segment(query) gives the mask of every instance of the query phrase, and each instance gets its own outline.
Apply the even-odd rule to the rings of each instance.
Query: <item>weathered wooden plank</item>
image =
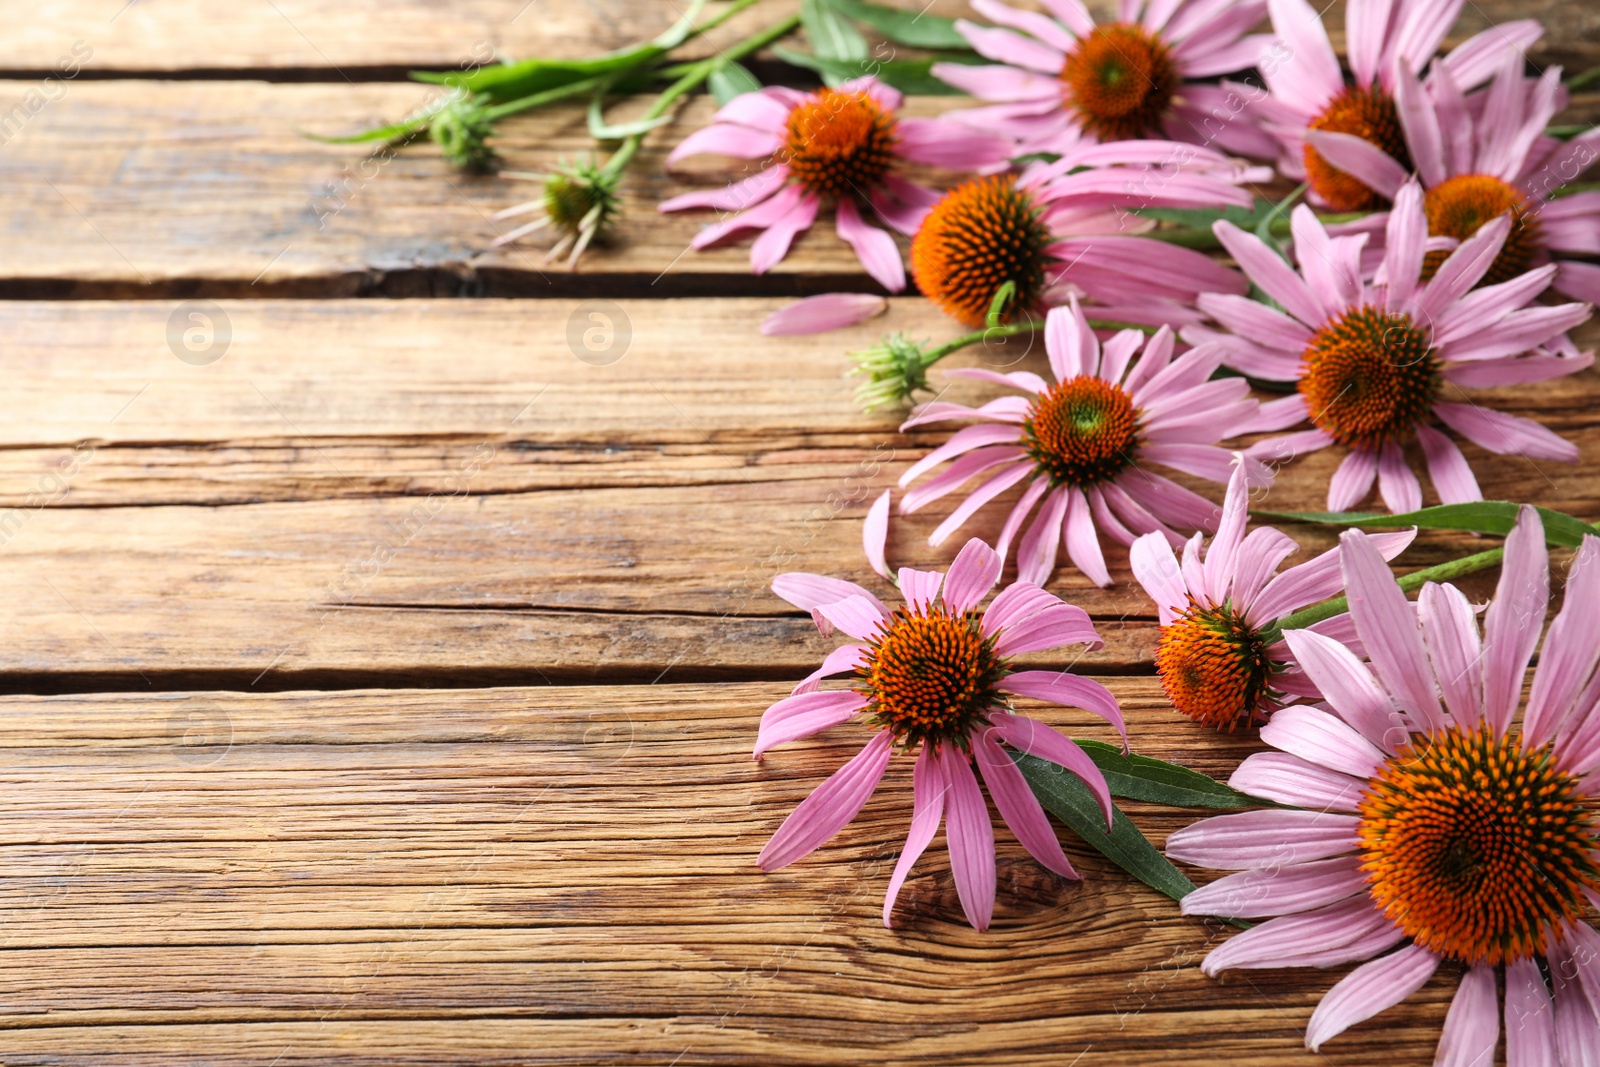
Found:
[[[394,119],[427,98],[418,86],[108,81],[80,83],[25,121],[0,154],[0,183],[22,190],[25,204],[0,231],[0,295],[11,297],[227,297],[394,295],[592,296],[592,275],[606,275],[606,295],[754,295],[874,286],[826,220],[802,238],[786,261],[765,277],[750,276],[744,244],[695,253],[687,247],[710,213],[657,214],[656,205],[671,195],[716,184],[739,172],[720,160],[690,159],[669,176],[661,165],[671,145],[705,121],[712,104],[699,97],[653,138],[624,185],[626,217],[610,246],[593,250],[577,275],[547,266],[539,248],[491,248],[492,240],[513,225],[489,220],[494,211],[532,195],[530,183],[455,173],[425,144],[364,158],[362,148],[314,143],[298,130],[331,132]],[[591,149],[581,109],[574,106],[509,121],[499,142],[508,168],[538,170]],[[960,103],[961,97],[912,99],[907,112],[927,115]],[[1590,93],[1573,112],[1578,117],[1600,113],[1600,95]]]
[[[0,71],[49,71],[81,41],[93,49],[89,70],[155,74],[228,71],[297,72],[330,79],[416,67],[447,68],[493,56],[578,56],[631,44],[660,32],[678,16],[676,7],[614,0],[554,4],[548,0],[476,0],[444,6],[413,0],[395,3],[288,0],[240,7],[224,21],[202,0],[141,4],[124,0],[57,0],[16,20],[0,47]],[[1449,44],[1492,24],[1515,18],[1536,18],[1547,27],[1546,38],[1528,54],[1534,64],[1565,63],[1571,69],[1585,69],[1600,60],[1600,29],[1584,5],[1566,0],[1534,0],[1533,4],[1488,0],[1467,5]],[[697,53],[741,38],[797,9],[795,0],[767,1],[688,49]],[[893,5],[949,17],[971,16],[968,5],[958,0],[885,0]],[[1335,3],[1323,16],[1337,47],[1343,48],[1343,3]],[[1116,6],[1109,0],[1091,0],[1088,6],[1098,19],[1111,18]],[[1041,8],[1020,0],[1013,6]]]
[[[48,71],[77,44],[93,51],[84,65],[88,71],[159,75],[249,71],[273,75],[284,72],[330,80],[379,74],[392,78],[407,68],[467,69],[503,58],[569,58],[596,54],[646,41],[673,25],[688,5],[638,3],[633,0],[588,0],[578,3],[543,0],[473,0],[445,5],[422,0],[340,3],[323,0],[275,0],[271,3],[237,5],[224,20],[203,0],[142,4],[135,0],[58,0],[15,22],[0,50],[0,71]],[[740,14],[684,50],[685,55],[708,54],[752,34],[798,9],[798,0],[769,1],[758,10]],[[699,21],[706,22],[726,5],[712,2]]]
[[[771,684],[613,688],[14,698],[0,724],[0,854],[8,871],[0,895],[11,965],[0,972],[0,1021],[8,1060],[19,1063],[392,1062],[859,1063],[1071,1062],[1180,1064],[1221,1057],[1242,1065],[1314,1062],[1299,1044],[1311,1007],[1340,972],[1263,972],[1214,983],[1196,965],[1224,928],[1178,917],[1172,903],[1129,880],[1064,831],[1080,884],[1047,875],[1000,829],[1000,889],[994,929],[978,935],[963,924],[942,842],[936,842],[904,886],[893,932],[880,926],[881,893],[908,822],[909,774],[897,765],[857,821],[815,856],[771,877],[755,871],[753,857],[779,820],[865,736],[849,726],[751,763],[748,753],[758,712],[785,689]],[[1455,976],[1442,973],[1417,998],[1327,1046],[1315,1062],[1427,1064]],[[1140,750],[1224,774],[1252,744],[1176,722],[1150,680],[1113,679]],[[1089,737],[1107,732],[1082,714],[1055,708],[1040,717]],[[1187,817],[1133,809],[1157,842]]]
[[[940,337],[955,332],[921,301],[904,299],[885,317],[844,333],[808,338],[762,338],[752,327],[777,301],[624,301],[612,310],[630,319],[634,337],[620,361],[602,367],[575,358],[565,336],[573,305],[562,301],[231,303],[211,309],[228,317],[234,340],[218,362],[196,367],[174,357],[166,338],[172,304],[0,304],[12,356],[12,403],[0,420],[0,529],[10,567],[0,568],[0,593],[28,609],[0,630],[0,674],[14,687],[78,676],[90,684],[346,684],[353,678],[428,677],[460,684],[554,678],[727,676],[798,677],[827,646],[765,587],[776,572],[799,569],[863,576],[858,521],[869,501],[945,432],[895,433],[893,416],[856,413],[843,352],[887,328]],[[1149,669],[1151,607],[1116,559],[1117,588],[1103,592],[1069,569],[1054,584],[1101,619],[1110,646],[1088,660],[1107,670]],[[1489,495],[1521,499],[1539,478],[1541,503],[1596,518],[1600,504],[1585,468],[1471,454]],[[1492,400],[1545,421],[1592,451],[1600,442],[1592,417],[1596,378],[1591,373]],[[1315,510],[1337,457],[1319,455],[1287,469],[1264,506]],[[935,550],[923,542],[943,508],[895,524],[891,559],[911,565],[942,566],[960,541]],[[1406,559],[1419,565],[1470,551],[1471,539],[1432,537]],[[970,533],[994,538],[1002,512],[975,519]],[[963,382],[949,395],[979,401],[994,390]],[[1308,546],[1328,546],[1327,533],[1304,533]]]

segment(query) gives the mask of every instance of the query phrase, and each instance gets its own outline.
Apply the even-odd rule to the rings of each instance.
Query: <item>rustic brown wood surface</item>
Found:
[[[628,224],[574,274],[545,267],[536,248],[491,251],[494,213],[529,187],[450,172],[426,144],[375,157],[299,137],[397,117],[428,96],[403,70],[453,67],[479,53],[585,55],[660,32],[682,6],[632,0],[357,3],[58,0],[17,15],[0,42],[0,114],[85,41],[85,72],[0,142],[8,225],[0,229],[0,325],[6,371],[0,428],[0,688],[0,1064],[972,1064],[1428,1064],[1456,977],[1445,970],[1405,1004],[1310,1055],[1300,1039],[1316,998],[1343,972],[1254,972],[1211,981],[1196,966],[1227,929],[1188,918],[1062,831],[1082,883],[1048,875],[1002,829],[996,926],[980,935],[964,924],[941,837],[905,884],[892,932],[880,924],[881,895],[909,821],[909,773],[899,765],[856,823],[813,857],[769,877],[753,858],[791,807],[864,739],[850,727],[749,760],[758,715],[832,645],[766,587],[784,569],[864,577],[859,522],[869,501],[946,432],[896,433],[894,416],[857,413],[844,353],[891,329],[942,340],[960,330],[912,296],[861,328],[813,338],[765,339],[755,325],[794,293],[872,286],[824,223],[768,278],[748,275],[746,246],[683,254],[706,216],[657,217],[658,199],[727,179],[715,161],[661,173],[667,147],[710,113],[700,99],[650,143],[627,185]],[[1172,714],[1151,675],[1152,607],[1117,564],[1111,591],[1064,570],[1051,586],[1094,613],[1108,647],[1073,662],[1118,693],[1137,749],[1224,777],[1256,743],[1204,732]],[[1582,447],[1577,467],[1470,454],[1488,496],[1528,499],[1599,520],[1600,375],[1481,395],[1484,404],[1536,417]],[[1550,32],[1529,61],[1585,68],[1600,59],[1595,12],[1575,2],[1469,4],[1454,40],[1505,17],[1540,17]],[[497,145],[510,167],[539,168],[589,147],[580,108],[510,121]],[[1314,510],[1336,457],[1320,454],[1287,469],[1265,506]],[[938,508],[894,528],[891,559],[937,567],[956,545],[926,546]],[[595,310],[626,326],[627,345],[598,353],[568,338]],[[1401,562],[1423,566],[1474,549],[1470,537],[1429,536]],[[712,48],[798,5],[774,0],[717,32]],[[1089,738],[1109,735],[1092,716],[1035,706],[1040,717]],[[1130,805],[1157,844],[1190,815]],[[961,354],[951,365],[1015,359],[1015,349]],[[1586,94],[1568,119],[1600,114],[1600,95]],[[1295,529],[1309,552],[1332,544],[1326,533]],[[912,100],[915,114],[962,104],[949,98]],[[995,391],[966,381],[949,394],[978,400]]]

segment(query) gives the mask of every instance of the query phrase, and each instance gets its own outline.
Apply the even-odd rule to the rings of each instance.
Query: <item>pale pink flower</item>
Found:
[[[687,156],[708,153],[767,162],[754,176],[721,189],[680,195],[659,205],[662,212],[704,207],[735,213],[697,233],[690,246],[701,249],[745,231],[761,231],[751,248],[752,271],[762,275],[783,259],[796,236],[811,226],[825,200],[835,203],[837,236],[852,246],[866,271],[892,293],[905,288],[904,266],[892,235],[863,218],[863,208],[872,210],[891,228],[911,236],[938,194],[895,173],[902,161],[971,172],[1003,166],[1013,151],[1009,139],[941,120],[897,117],[903,94],[869,76],[812,93],[773,86],[737,97],[717,111],[714,123],[690,135],[667,157],[668,166]]]
[[[1199,321],[1192,304],[1200,292],[1246,292],[1243,277],[1203,253],[1139,235],[1154,228],[1155,221],[1132,214],[1131,209],[1152,207],[1201,209],[1250,206],[1252,195],[1238,183],[1244,178],[1231,161],[1209,150],[1162,141],[1129,141],[1101,144],[1079,139],[1052,163],[1032,162],[1019,173],[972,178],[946,193],[924,219],[911,245],[911,269],[921,291],[954,318],[973,328],[983,327],[996,293],[1009,281],[1015,290],[1006,314],[1036,314],[1075,295],[1098,302],[1095,314],[1116,321],[1158,326]],[[1184,168],[1168,165],[1177,154],[1188,160]]]
[[[1302,609],[1338,595],[1344,590],[1336,548],[1278,573],[1278,566],[1300,548],[1292,538],[1273,527],[1259,527],[1246,535],[1249,501],[1245,458],[1240,455],[1230,479],[1215,537],[1206,545],[1198,532],[1184,545],[1181,565],[1166,537],[1150,533],[1135,540],[1129,556],[1134,576],[1156,602],[1160,627],[1155,663],[1163,689],[1177,711],[1204,725],[1227,731],[1264,722],[1279,708],[1298,699],[1320,699],[1321,695],[1299,667],[1282,633],[1282,619]],[[1351,617],[1342,613],[1309,626],[1310,630],[1359,648]],[[1372,537],[1385,559],[1392,559],[1414,540],[1415,529]]]
[[[1341,212],[1367,211],[1379,205],[1371,178],[1376,175],[1400,176],[1389,184],[1397,188],[1407,169],[1406,144],[1402,135],[1396,103],[1396,71],[1423,71],[1463,9],[1466,0],[1351,0],[1346,9],[1346,41],[1353,83],[1347,84],[1317,9],[1306,0],[1269,0],[1276,41],[1261,57],[1260,70],[1271,93],[1254,95],[1244,85],[1230,88],[1249,97],[1248,112],[1259,117],[1262,129],[1278,141],[1278,171],[1286,177],[1309,182],[1312,203]],[[1463,92],[1488,82],[1508,51],[1518,55],[1540,37],[1543,30],[1535,20],[1519,20],[1496,25],[1463,42],[1435,65]]]
[[[862,714],[878,731],[861,752],[816,788],[779,827],[757,860],[764,871],[777,870],[814,851],[853,819],[872,795],[895,750],[920,749],[913,770],[913,811],[908,837],[888,886],[882,916],[887,927],[902,883],[944,820],[959,899],[971,925],[982,931],[991,921],[996,891],[995,849],[990,815],[971,765],[974,761],[1001,816],[1026,849],[1045,867],[1066,878],[1077,879],[1042,808],[1010,754],[1025,752],[1061,766],[1092,790],[1110,826],[1113,807],[1100,769],[1071,740],[1043,723],[1012,713],[1010,700],[1018,695],[1083,708],[1108,720],[1127,739],[1115,697],[1097,682],[1063,671],[1013,669],[1011,657],[1076,644],[1099,648],[1102,642],[1084,611],[1027,582],[1010,585],[980,612],[979,604],[1000,579],[1001,558],[980,540],[970,540],[946,573],[903,568],[892,578],[883,557],[890,498],[886,492],[872,508],[864,530],[865,551],[875,571],[898,586],[905,604],[892,610],[862,586],[839,579],[800,573],[778,575],[773,592],[812,614],[825,634],[836,628],[852,639],[762,716],[755,758],[777,744],[809,736]],[[822,678],[853,674],[851,689],[821,690]]]
[[[1103,346],[1074,299],[1069,307],[1050,310],[1043,333],[1053,382],[1027,371],[953,370],[948,374],[1011,386],[1026,395],[1001,397],[976,408],[941,400],[922,405],[900,429],[952,419],[977,419],[904,472],[902,488],[949,460],[948,468],[902,497],[901,513],[912,513],[981,476],[979,483],[928,539],[937,546],[988,502],[1014,486],[1025,486],[1004,525],[996,546],[1002,558],[1036,506],[1040,508],[1018,545],[1018,580],[1043,585],[1052,574],[1060,544],[1076,567],[1099,586],[1111,585],[1097,530],[1126,546],[1142,533],[1159,533],[1176,545],[1183,543],[1175,529],[1214,531],[1220,510],[1215,504],[1151,469],[1158,464],[1222,484],[1229,480],[1232,454],[1215,443],[1255,419],[1258,407],[1242,377],[1211,378],[1225,355],[1216,344],[1199,347],[1174,358],[1174,334],[1165,326],[1149,337],[1137,330],[1120,331]],[[1252,459],[1247,463],[1252,484],[1267,484],[1271,473]]]
[[[960,121],[1013,136],[1023,153],[1064,151],[1083,133],[1099,141],[1159,138],[1196,144],[1216,144],[1226,151],[1258,157],[1270,155],[1273,143],[1240,113],[1236,93],[1203,80],[1254,67],[1267,38],[1249,33],[1266,14],[1265,0],[1121,0],[1115,21],[1098,25],[1080,0],[1045,0],[1053,16],[1015,9],[995,0],[973,0],[973,10],[999,25],[987,28],[961,19],[956,27],[979,54],[1004,65],[983,67],[941,62],[932,68],[935,76],[993,105],[954,114]]]
[[[1167,855],[1192,865],[1237,871],[1184,897],[1183,912],[1264,921],[1209,953],[1203,971],[1360,964],[1325,994],[1309,1021],[1305,1043],[1312,1049],[1421,989],[1445,959],[1466,967],[1442,1029],[1438,1064],[1493,1064],[1503,1011],[1509,1064],[1590,1064],[1600,1044],[1600,935],[1590,926],[1600,895],[1596,807],[1600,762],[1600,539],[1587,535],[1572,565],[1562,610],[1549,628],[1519,724],[1525,675],[1542,629],[1548,598],[1548,562],[1538,513],[1525,506],[1509,539],[1498,589],[1480,628],[1471,604],[1454,586],[1427,584],[1415,605],[1408,603],[1370,538],[1357,530],[1344,533],[1339,551],[1354,620],[1371,662],[1366,664],[1335,640],[1303,630],[1285,634],[1295,656],[1332,708],[1285,707],[1260,732],[1274,750],[1249,756],[1230,779],[1234,788],[1289,806],[1205,819],[1169,837]]]
[[[1572,255],[1600,255],[1600,190],[1559,195],[1563,186],[1587,170],[1600,154],[1600,128],[1563,142],[1544,134],[1546,126],[1567,102],[1558,67],[1548,68],[1536,82],[1524,78],[1521,53],[1508,50],[1489,90],[1464,97],[1448,65],[1438,62],[1426,88],[1407,68],[1398,69],[1395,84],[1400,120],[1411,160],[1422,184],[1430,237],[1440,243],[1464,240],[1495,215],[1511,214],[1514,223],[1503,247],[1481,284],[1509,281],[1531,269],[1559,260],[1551,287],[1584,301],[1600,301],[1600,266],[1573,260]],[[1393,200],[1408,176],[1399,166],[1374,168],[1363,180],[1386,199]],[[1368,254],[1381,254],[1384,214],[1361,221],[1378,237]],[[1444,258],[1442,248],[1430,261]]]
[[[1223,221],[1214,230],[1248,276],[1285,310],[1230,295],[1202,295],[1198,305],[1231,332],[1186,326],[1184,340],[1221,346],[1226,365],[1261,380],[1298,383],[1296,394],[1262,404],[1258,418],[1236,432],[1280,431],[1310,419],[1314,428],[1262,441],[1247,452],[1274,462],[1338,443],[1350,450],[1328,485],[1327,505],[1341,512],[1365,498],[1376,478],[1383,503],[1394,513],[1421,507],[1421,487],[1402,446],[1416,440],[1441,501],[1455,503],[1482,499],[1479,486],[1458,446],[1434,424],[1440,423],[1490,452],[1565,462],[1577,460],[1577,447],[1532,420],[1477,406],[1464,390],[1536,381],[1571,374],[1592,364],[1594,354],[1562,351],[1561,336],[1591,314],[1584,303],[1528,306],[1557,270],[1553,264],[1534,269],[1512,280],[1475,289],[1496,260],[1511,228],[1508,215],[1493,219],[1446,256],[1428,281],[1422,280],[1429,244],[1421,187],[1413,180],[1400,188],[1388,218],[1384,258],[1374,281],[1364,281],[1360,263],[1368,234],[1331,237],[1308,207],[1295,208],[1291,225],[1298,272],[1258,239]]]

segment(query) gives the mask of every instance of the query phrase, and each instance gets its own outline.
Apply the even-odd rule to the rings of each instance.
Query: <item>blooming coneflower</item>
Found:
[[[1230,479],[1216,535],[1202,553],[1202,535],[1197,533],[1185,544],[1181,565],[1167,539],[1154,533],[1136,539],[1129,555],[1134,575],[1157,605],[1160,628],[1155,663],[1163,689],[1177,711],[1204,725],[1228,731],[1265,720],[1277,709],[1300,698],[1319,699],[1320,695],[1301,671],[1283,637],[1280,620],[1300,609],[1339,594],[1343,586],[1336,548],[1276,574],[1279,564],[1299,548],[1294,540],[1273,527],[1260,527],[1245,536],[1249,490],[1244,456],[1240,456]],[[1308,628],[1349,644],[1356,637],[1348,614],[1337,615]],[[1412,541],[1416,530],[1374,535],[1373,540],[1386,559],[1392,559]]]
[[[1130,214],[1130,207],[1215,208],[1250,205],[1252,196],[1237,183],[1251,176],[1232,161],[1209,150],[1159,141],[1100,145],[1078,139],[1053,164],[1032,163],[1020,173],[973,178],[945,194],[924,219],[911,245],[911,268],[920,290],[951,316],[973,328],[983,326],[995,294],[1008,282],[1015,286],[1007,315],[1035,313],[1076,293],[1106,306],[1096,313],[1118,321],[1155,325],[1195,321],[1191,305],[1201,291],[1245,292],[1244,280],[1203,253],[1135,235],[1154,227],[1153,221]]]
[[[1004,66],[970,66],[944,62],[933,66],[935,76],[994,105],[953,114],[954,119],[1014,136],[1022,153],[1060,151],[1082,132],[1099,141],[1158,137],[1199,144],[1216,143],[1226,150],[1256,157],[1271,155],[1272,141],[1246,121],[1213,122],[1212,113],[1237,114],[1228,90],[1196,80],[1252,68],[1266,43],[1263,37],[1248,35],[1267,11],[1264,0],[1170,0],[1146,4],[1139,0],[1121,3],[1117,21],[1098,26],[1080,0],[1048,0],[1053,17],[1012,8],[993,0],[973,0],[973,9],[999,26],[985,27],[958,19],[956,27],[978,53]]]
[[[787,697],[765,711],[754,751],[757,758],[774,745],[805,737],[861,714],[879,731],[860,753],[815,789],[775,832],[757,860],[764,871],[780,869],[816,849],[852,820],[870,797],[895,751],[920,749],[913,770],[914,796],[910,831],[888,887],[882,916],[887,927],[900,886],[945,819],[957,893],[970,924],[981,931],[990,923],[997,888],[992,823],[971,765],[975,762],[1000,814],[1027,850],[1045,867],[1067,878],[1077,879],[1042,808],[1009,752],[1027,753],[1058,764],[1083,781],[1096,797],[1110,826],[1112,803],[1103,774],[1075,743],[1047,725],[1011,712],[1011,698],[1021,696],[1082,708],[1108,719],[1126,737],[1116,698],[1100,684],[1065,671],[1014,670],[1010,657],[1076,644],[1099,648],[1102,643],[1084,611],[1033,585],[1021,581],[1001,591],[984,611],[978,606],[999,579],[1002,562],[993,550],[975,538],[959,554],[946,574],[902,568],[894,580],[906,602],[892,611],[870,591],[847,581],[808,574],[779,574],[773,592],[812,614],[825,634],[836,628],[857,642],[839,647]],[[874,506],[863,533],[868,559],[881,576],[891,578],[883,557],[890,498],[886,492]],[[852,674],[850,689],[820,690],[822,678]]]
[[[496,221],[532,214],[534,219],[498,237],[493,243],[498,246],[513,242],[549,226],[558,237],[546,256],[548,261],[568,252],[568,268],[572,267],[592,242],[609,228],[621,214],[620,175],[586,160],[569,165],[558,165],[548,174],[505,172],[502,178],[537,181],[542,184],[541,194],[537,199],[512,206],[491,216]]]
[[[1395,70],[1424,70],[1458,16],[1466,0],[1390,0],[1352,3],[1347,7],[1346,36],[1353,83],[1347,85],[1318,11],[1305,0],[1270,0],[1276,45],[1287,57],[1261,66],[1270,94],[1251,98],[1248,110],[1261,117],[1263,129],[1279,140],[1279,171],[1288,178],[1307,181],[1312,202],[1339,212],[1369,211],[1382,203],[1362,176],[1384,172],[1404,175],[1411,166],[1396,101]],[[1493,74],[1506,51],[1520,52],[1538,39],[1543,29],[1532,19],[1497,24],[1461,44],[1438,63],[1463,91],[1485,83]]]
[[[1005,374],[983,369],[957,369],[948,373],[1021,388],[1027,395],[1001,397],[976,409],[939,400],[922,406],[900,429],[957,418],[977,418],[981,424],[964,428],[905,472],[902,487],[948,460],[949,468],[903,497],[900,510],[909,514],[954,491],[981,473],[983,479],[928,539],[937,546],[993,497],[1018,484],[1027,485],[1005,523],[996,546],[1002,557],[1035,506],[1041,509],[1018,544],[1018,579],[1042,585],[1049,579],[1061,543],[1075,566],[1099,586],[1111,585],[1096,529],[1127,546],[1141,533],[1158,533],[1181,545],[1175,530],[1216,529],[1218,506],[1150,469],[1155,463],[1221,483],[1230,478],[1231,455],[1215,443],[1254,417],[1258,407],[1242,377],[1210,378],[1225,354],[1215,345],[1197,348],[1173,359],[1174,337],[1166,326],[1148,338],[1138,330],[1120,331],[1103,347],[1074,299],[1069,307],[1052,309],[1045,323],[1045,343],[1054,382],[1024,370]],[[1265,484],[1271,476],[1259,462],[1247,460],[1252,484]]]
[[[1339,643],[1303,630],[1285,634],[1298,660],[1332,709],[1283,708],[1260,732],[1277,751],[1250,755],[1230,779],[1235,788],[1301,810],[1269,809],[1202,820],[1167,839],[1168,856],[1200,866],[1238,871],[1188,895],[1183,912],[1266,920],[1210,953],[1201,966],[1210,975],[1232,968],[1327,967],[1367,960],[1331,988],[1310,1018],[1305,1041],[1311,1049],[1399,1002],[1426,983],[1444,959],[1467,967],[1444,1024],[1437,1063],[1493,1064],[1500,1031],[1497,972],[1503,972],[1508,1061],[1512,1064],[1589,1064],[1600,1045],[1600,937],[1589,923],[1600,894],[1600,822],[1595,815],[1600,759],[1596,629],[1600,622],[1600,540],[1586,535],[1571,570],[1562,611],[1551,624],[1518,726],[1525,672],[1538,640],[1548,599],[1548,565],[1538,513],[1525,506],[1507,542],[1503,571],[1481,635],[1472,607],[1454,586],[1431,584],[1409,605],[1371,541],[1357,530],[1343,534],[1340,553],[1354,620],[1370,658],[1370,668]]]
[[[794,237],[811,226],[824,199],[835,203],[837,235],[853,247],[865,270],[892,292],[905,288],[904,267],[892,236],[863,219],[862,207],[872,208],[891,227],[910,236],[938,194],[893,173],[901,161],[974,172],[1003,164],[1013,151],[1010,140],[938,119],[898,118],[903,94],[869,76],[809,93],[774,86],[739,96],[716,112],[715,123],[690,135],[668,156],[667,165],[690,155],[712,153],[746,159],[770,159],[770,164],[751,177],[722,189],[681,195],[659,205],[663,213],[697,207],[738,212],[696,234],[690,245],[699,250],[744,230],[762,230],[751,249],[752,270],[761,275],[783,259]]]
[[[1232,332],[1185,327],[1185,340],[1222,346],[1228,366],[1264,380],[1296,382],[1296,395],[1262,404],[1259,419],[1237,432],[1279,431],[1309,419],[1315,428],[1263,441],[1248,452],[1276,461],[1338,443],[1350,450],[1329,483],[1328,508],[1343,511],[1366,497],[1376,475],[1381,498],[1393,512],[1421,507],[1421,488],[1401,446],[1414,440],[1419,444],[1437,493],[1446,504],[1482,499],[1477,482],[1459,448],[1433,424],[1437,420],[1490,452],[1569,462],[1577,460],[1577,448],[1531,420],[1444,398],[1470,388],[1540,380],[1573,373],[1592,364],[1593,353],[1564,355],[1539,350],[1588,317],[1590,308],[1582,304],[1527,307],[1557,269],[1549,264],[1509,281],[1471,291],[1491,268],[1511,229],[1509,216],[1495,218],[1449,253],[1428,281],[1422,280],[1429,241],[1421,188],[1412,181],[1399,189],[1387,223],[1387,245],[1377,283],[1363,282],[1360,261],[1367,234],[1332,238],[1304,205],[1295,209],[1291,223],[1298,273],[1257,238],[1221,221],[1214,232],[1252,280],[1286,310],[1281,312],[1254,301],[1226,295],[1201,296],[1199,306]]]
[[[1479,108],[1467,103],[1448,66],[1437,64],[1426,90],[1407,69],[1398,70],[1396,84],[1400,121],[1423,190],[1429,237],[1464,241],[1492,218],[1508,214],[1513,222],[1505,243],[1479,285],[1508,281],[1562,256],[1552,286],[1586,301],[1600,300],[1600,267],[1563,257],[1600,253],[1600,190],[1559,195],[1562,186],[1579,176],[1600,157],[1600,128],[1563,143],[1543,133],[1550,119],[1565,105],[1559,67],[1552,67],[1528,90],[1520,54],[1509,51]],[[1406,175],[1379,167],[1363,180],[1381,196],[1393,200]],[[1443,249],[1430,252],[1424,261],[1424,277],[1431,277],[1447,253]],[[1368,224],[1379,227],[1383,220],[1375,215]]]

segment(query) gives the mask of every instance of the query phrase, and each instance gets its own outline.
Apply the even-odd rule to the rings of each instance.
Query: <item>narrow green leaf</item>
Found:
[[[1093,760],[1104,776],[1113,796],[1179,807],[1235,810],[1266,805],[1267,802],[1240,792],[1201,773],[1177,764],[1135,754],[1124,756],[1119,747],[1091,740],[1076,740],[1076,744]]]
[[[302,136],[314,141],[327,144],[346,144],[369,143],[379,141],[391,141],[415,135],[428,123],[426,117],[416,120],[372,128],[357,134],[341,136],[324,136],[300,130]]]
[[[1134,877],[1175,900],[1180,900],[1195,888],[1194,884],[1156,849],[1120,809],[1114,809],[1111,833],[1106,832],[1104,815],[1089,789],[1075,776],[1060,766],[1029,755],[1014,753],[1013,758],[1042,805],[1092,846]]]
[[[828,0],[831,6],[846,16],[870,27],[892,42],[916,48],[970,51],[971,46],[955,27],[955,20],[881,5],[860,0]]]
[[[451,86],[488,97],[491,102],[499,103],[548,91],[601,75],[637,75],[652,67],[666,52],[654,45],[641,45],[604,56],[574,60],[553,60],[535,59],[483,67],[467,72],[413,72],[412,78],[421,82]],[[624,83],[619,81],[618,88],[624,88]]]
[[[802,0],[800,17],[802,25],[816,55],[825,60],[841,61],[852,65],[868,59],[870,55],[868,44],[859,31],[825,0]]]
[[[719,66],[712,71],[708,79],[709,89],[719,105],[724,105],[739,96],[749,92],[758,91],[762,88],[762,84],[746,67],[736,62],[729,62]]]
[[[1388,527],[1415,526],[1430,529],[1450,529],[1504,536],[1513,528],[1520,505],[1506,501],[1482,501],[1469,503],[1442,505],[1396,515],[1356,512],[1316,513],[1252,511],[1257,517],[1332,525],[1366,527]],[[1569,514],[1540,507],[1547,541],[1554,546],[1577,547],[1585,534],[1600,534],[1600,529]]]

